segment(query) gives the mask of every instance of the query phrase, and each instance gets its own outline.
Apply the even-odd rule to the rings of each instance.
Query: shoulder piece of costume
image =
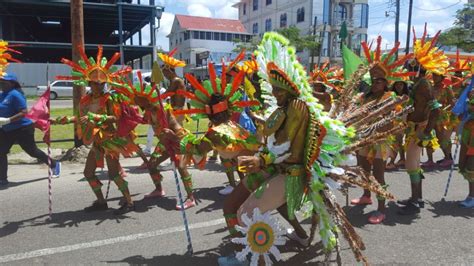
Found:
[[[344,81],[342,69],[336,66],[329,67],[329,60],[319,67],[315,66],[313,71],[310,74],[310,78],[309,83],[320,83],[338,92],[339,92],[339,85]]]
[[[0,41],[0,77],[4,76],[6,71],[6,67],[7,67],[10,61],[13,62],[20,62],[20,61],[16,59],[11,55],[14,54],[20,54],[22,53],[12,48],[12,46],[8,44],[8,42],[1,40]]]
[[[377,67],[384,71],[385,77],[389,82],[402,81],[407,80],[410,75],[415,75],[416,73],[406,71],[403,66],[408,59],[412,57],[412,54],[408,54],[399,59],[396,56],[396,51],[398,51],[400,44],[400,42],[395,43],[394,47],[387,53],[382,53],[381,46],[382,41],[382,37],[378,36],[377,40],[377,44],[375,50],[371,50],[371,45],[368,45],[364,40],[361,44],[365,57],[365,62],[369,67],[373,68]]]
[[[415,58],[420,65],[425,69],[430,72],[441,75],[445,75],[449,66],[449,61],[447,57],[442,50],[440,50],[436,47],[436,43],[441,32],[442,31],[438,31],[434,37],[429,40],[427,38],[427,24],[425,23],[424,31],[421,38],[417,39],[414,27],[413,30],[413,53]]]
[[[213,62],[208,64],[209,76],[209,80],[206,80],[201,83],[192,75],[188,73],[184,74],[186,78],[195,90],[194,93],[182,90],[177,90],[176,94],[181,95],[190,100],[191,109],[183,110],[175,110],[174,114],[179,115],[192,114],[194,119],[206,118],[211,114],[225,111],[236,112],[241,112],[243,108],[251,106],[257,106],[261,104],[257,101],[248,101],[242,100],[242,93],[238,90],[245,76],[245,72],[241,71],[234,77],[231,83],[227,81],[226,72],[226,65],[222,64],[222,72],[221,79],[217,78]],[[211,96],[218,93],[225,97],[226,101],[224,101],[214,105],[210,105]]]
[[[173,57],[177,50],[177,48],[175,48],[167,54],[162,53],[158,53],[158,55],[161,60],[164,64],[164,67],[168,67],[169,68],[174,69],[178,67],[182,67],[186,66],[186,63]]]
[[[88,82],[91,81],[102,83],[106,83],[114,87],[119,87],[123,85],[120,81],[122,76],[128,74],[133,70],[129,67],[124,67],[119,70],[114,65],[120,57],[120,53],[115,53],[110,60],[103,56],[103,47],[99,44],[97,55],[95,59],[92,57],[87,58],[83,46],[76,47],[79,51],[81,58],[77,63],[64,58],[61,59],[61,62],[71,67],[72,69],[71,76],[58,76],[57,79],[73,80],[76,85],[84,86],[88,86]]]

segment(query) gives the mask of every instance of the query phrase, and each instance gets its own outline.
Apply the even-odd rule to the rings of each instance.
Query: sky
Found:
[[[238,13],[237,9],[231,6],[239,0],[155,0],[157,4],[161,5],[165,7],[165,11],[160,22],[160,28],[157,37],[157,45],[163,49],[168,50],[168,40],[167,36],[171,29],[175,14],[232,19],[238,19]],[[427,32],[432,36],[439,30],[444,30],[453,26],[457,10],[463,7],[467,0],[413,0],[413,5],[412,26],[414,26],[418,37],[422,34],[425,21],[428,22]],[[394,46],[395,32],[395,0],[369,0],[369,16],[368,41],[375,40],[379,34],[383,39],[382,49],[389,49]],[[400,0],[401,4],[400,21],[400,47],[405,47],[408,16],[408,10],[409,0]],[[149,39],[149,29],[143,29],[143,39]]]

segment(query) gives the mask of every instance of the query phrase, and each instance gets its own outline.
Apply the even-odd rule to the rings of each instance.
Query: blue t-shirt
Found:
[[[9,91],[5,91],[0,94],[0,117],[8,118],[17,114],[22,110],[27,108],[26,98],[18,90],[14,89],[10,89]],[[2,126],[2,129],[7,132],[32,124],[32,121],[26,118],[21,119]]]

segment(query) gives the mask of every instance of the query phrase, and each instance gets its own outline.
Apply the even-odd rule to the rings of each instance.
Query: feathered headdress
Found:
[[[78,45],[78,48],[81,58],[77,63],[62,57],[61,62],[71,67],[72,69],[71,76],[58,76],[57,79],[69,80],[73,80],[75,84],[82,86],[87,86],[89,81],[92,81],[100,83],[107,83],[113,86],[123,86],[119,81],[123,75],[130,73],[133,70],[129,67],[125,67],[119,70],[116,69],[113,65],[120,57],[120,53],[115,53],[110,60],[103,56],[103,47],[99,44],[97,55],[95,59],[92,57],[87,58],[83,47]]]
[[[435,74],[442,75],[446,74],[449,63],[448,59],[444,52],[440,50],[436,47],[436,43],[441,32],[439,30],[436,34],[431,40],[427,40],[427,24],[425,23],[423,35],[420,39],[417,39],[414,27],[413,30],[413,50],[414,56],[418,63],[426,70]]]
[[[132,105],[138,105],[136,101],[139,98],[145,100],[151,104],[155,105],[159,104],[159,100],[162,99],[162,100],[174,94],[174,92],[168,92],[160,95],[160,98],[156,90],[156,84],[150,85],[143,82],[142,75],[141,71],[137,71],[138,83],[137,81],[134,85],[131,80],[128,80],[126,84],[121,87],[115,88],[115,91],[123,95],[128,103]]]
[[[10,46],[7,41],[0,40],[0,77],[4,76],[7,67],[10,61],[15,62],[21,62],[14,58],[13,58],[11,54],[13,53],[17,54],[21,54],[22,53],[18,51],[11,48],[11,44]]]
[[[385,78],[389,81],[401,81],[405,79],[409,76],[415,74],[408,72],[404,71],[403,66],[406,61],[412,56],[412,54],[408,54],[399,59],[396,56],[396,51],[398,51],[400,44],[400,42],[395,43],[395,46],[387,53],[382,53],[381,46],[382,41],[382,37],[378,35],[377,41],[377,45],[374,51],[372,51],[370,46],[365,41],[361,42],[361,45],[366,58],[366,63],[372,68],[377,68],[383,70]]]
[[[335,66],[331,67],[327,67],[329,66],[329,60],[319,67],[315,65],[313,72],[310,73],[310,77],[309,84],[316,83],[320,83],[324,85],[337,91],[339,91],[338,85],[342,83],[344,79],[343,76],[343,70]]]
[[[192,114],[196,118],[208,117],[209,115],[223,112],[228,110],[232,112],[240,112],[243,108],[251,106],[257,106],[261,104],[257,101],[241,101],[242,95],[238,90],[244,78],[245,72],[241,71],[233,78],[232,83],[228,83],[226,75],[226,70],[227,68],[225,64],[222,65],[222,72],[221,79],[217,78],[215,68],[213,63],[209,63],[208,66],[209,76],[209,80],[206,80],[201,83],[192,75],[188,73],[184,74],[186,78],[195,90],[194,93],[182,90],[177,90],[176,94],[184,96],[190,100],[191,109],[183,110],[175,110],[174,114],[179,115]],[[214,105],[210,105],[211,96],[218,93],[224,96],[226,100]]]
[[[450,85],[456,86],[460,84],[465,80],[472,76],[471,70],[472,58],[469,58],[465,60],[460,60],[459,50],[457,50],[455,60],[451,61],[450,60],[450,65],[448,69],[448,75],[450,76],[452,84]],[[455,75],[458,73],[461,73],[461,77]]]
[[[186,63],[173,57],[177,50],[177,48],[175,48],[167,54],[162,53],[158,53],[158,55],[161,60],[164,64],[164,67],[168,67],[169,68],[174,69],[178,67],[182,67],[186,66]]]
[[[258,65],[253,55],[252,54],[252,58],[250,60],[244,61],[241,65],[237,65],[238,70],[240,71],[244,71],[249,76],[258,71]]]

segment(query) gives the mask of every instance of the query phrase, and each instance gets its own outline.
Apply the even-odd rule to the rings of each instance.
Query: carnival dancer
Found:
[[[162,66],[162,72],[166,79],[170,82],[166,92],[176,92],[177,90],[186,91],[186,86],[183,80],[177,76],[176,72],[176,68],[186,66],[186,63],[184,61],[178,60],[173,57],[177,50],[177,47],[167,54],[162,53],[158,53],[159,57],[164,64]],[[173,110],[183,110],[186,104],[185,97],[176,93],[171,96],[170,103]],[[176,120],[182,127],[185,116],[177,116]]]
[[[329,60],[319,67],[315,66],[315,67],[311,75],[309,83],[313,86],[313,93],[314,97],[318,99],[320,103],[324,106],[324,111],[329,112],[331,108],[333,100],[332,96],[328,90],[333,90],[333,93],[339,93],[339,86],[343,81],[343,72],[340,68],[336,67],[328,67]]]
[[[406,162],[405,166],[411,182],[411,196],[408,200],[396,201],[403,206],[398,212],[403,215],[412,215],[420,212],[420,207],[425,206],[422,197],[422,186],[423,172],[420,166],[420,160],[422,149],[429,145],[436,146],[437,142],[432,131],[440,111],[441,106],[434,96],[430,82],[425,77],[427,71],[437,74],[444,74],[449,64],[446,56],[435,45],[439,35],[440,31],[430,40],[426,40],[426,23],[423,35],[419,40],[414,33],[414,59],[409,65],[408,69],[418,73],[414,80],[414,85],[411,91],[414,111],[407,116],[408,127],[406,138]]]
[[[392,143],[392,152],[390,156],[390,161],[387,162],[386,169],[388,170],[392,170],[404,165],[405,163],[404,135],[402,131],[400,134],[396,134],[394,143]],[[408,84],[408,80],[402,80],[394,81],[391,87],[391,91],[398,96],[402,96],[404,95],[409,96]],[[398,155],[401,157],[397,162],[395,162]]]
[[[145,198],[157,198],[165,196],[165,192],[162,186],[162,181],[163,177],[157,167],[161,163],[170,158],[168,153],[164,146],[164,144],[160,137],[164,129],[160,122],[160,116],[166,116],[170,130],[174,132],[179,139],[190,133],[178,123],[176,118],[172,113],[172,109],[169,104],[165,104],[164,108],[165,113],[163,114],[160,107],[159,102],[166,98],[175,94],[175,92],[171,92],[165,93],[160,96],[157,92],[156,84],[151,85],[144,82],[140,71],[137,72],[138,81],[134,84],[129,81],[125,87],[115,89],[127,98],[127,103],[133,105],[139,106],[144,112],[144,123],[151,125],[155,136],[158,137],[159,141],[149,161],[144,162],[150,172],[150,175],[155,187],[153,191],[145,195]],[[177,168],[187,194],[187,198],[183,203],[184,210],[196,206],[196,202],[193,192],[193,182],[191,174],[189,173],[185,164],[179,164]],[[168,62],[173,63],[174,58],[167,58]],[[181,211],[181,205],[177,204],[176,209]]]
[[[461,145],[459,161],[459,170],[460,172],[468,182],[469,192],[465,200],[461,201],[459,205],[464,208],[474,208],[474,90],[472,90],[473,82],[471,79],[470,87],[466,88],[465,92],[462,93],[458,102],[454,111],[456,114],[461,115],[462,119],[460,126],[461,136]]]
[[[125,200],[120,208],[114,211],[115,214],[123,214],[135,209],[128,187],[128,184],[120,173],[119,155],[130,157],[137,151],[137,146],[133,142],[134,135],[127,132],[123,135],[118,135],[118,126],[122,113],[122,106],[120,102],[120,95],[114,94],[112,90],[104,90],[106,84],[112,87],[119,87],[124,85],[114,81],[120,80],[122,76],[132,71],[128,68],[117,70],[112,66],[121,56],[117,53],[109,60],[102,56],[103,47],[99,45],[96,59],[87,57],[83,47],[78,47],[81,57],[78,63],[63,58],[62,62],[72,68],[72,77],[57,77],[61,79],[72,79],[76,85],[91,86],[91,91],[81,98],[78,114],[72,117],[59,117],[52,121],[58,124],[77,123],[78,135],[85,145],[91,145],[84,169],[84,175],[97,198],[91,206],[84,208],[86,212],[107,210],[108,206],[101,189],[102,184],[95,174],[97,167],[104,168],[104,157],[107,164],[109,178],[113,180],[123,195]]]
[[[377,39],[377,46],[375,51],[371,51],[367,43],[363,41],[361,45],[366,56],[367,64],[371,66],[370,73],[372,84],[368,93],[360,96],[360,104],[378,104],[388,99],[395,97],[395,94],[387,89],[389,81],[394,81],[410,74],[404,70],[402,66],[404,62],[397,60],[394,53],[394,49],[398,49],[400,43],[396,43],[394,48],[388,54],[382,54],[381,49],[382,39],[380,35]],[[388,139],[387,141],[368,146],[361,149],[357,152],[357,157],[358,165],[362,167],[366,172],[373,175],[382,187],[386,188],[384,177],[386,161],[391,152],[391,144]],[[378,202],[378,206],[377,210],[369,216],[368,221],[373,224],[380,224],[385,218],[386,209],[384,197],[377,197]],[[369,190],[364,190],[362,197],[352,200],[350,204],[357,205],[363,205],[372,204]],[[384,128],[379,128],[378,131],[385,131],[391,128],[391,125],[388,125]]]
[[[278,34],[271,32],[264,35],[256,53],[260,76],[264,79],[261,89],[268,93],[272,93],[275,100],[269,103],[269,109],[274,111],[266,121],[264,132],[266,144],[255,156],[238,156],[239,169],[247,173],[246,179],[225,199],[224,212],[229,230],[233,236],[239,235],[236,225],[249,224],[249,215],[256,212],[267,213],[277,208],[296,230],[290,237],[296,240],[310,244],[317,223],[320,228],[320,233],[325,250],[329,251],[338,246],[337,235],[339,229],[348,240],[357,260],[367,262],[360,250],[364,248],[361,239],[355,232],[337,203],[330,189],[338,186],[334,180],[343,179],[371,189],[392,198],[375,180],[371,180],[371,186],[360,180],[356,181],[345,177],[344,170],[333,166],[345,156],[341,153],[348,152],[369,140],[365,138],[369,135],[378,141],[385,136],[377,133],[372,136],[373,128],[368,129],[361,116],[351,117],[346,113],[337,113],[353,122],[361,122],[357,127],[350,129],[345,127],[343,122],[330,118],[313,95],[304,69],[296,59],[294,48],[289,47],[289,41]],[[309,238],[295,217],[295,211],[300,209],[308,201],[309,215],[317,214]],[[244,265],[248,251],[259,245],[259,241],[250,243],[239,253],[219,258],[219,265]],[[351,147],[346,147],[359,129],[366,136],[361,135],[354,139],[361,140]],[[353,93],[362,76],[358,71],[356,80],[347,93]],[[392,122],[388,118],[379,124],[373,126],[377,127]],[[364,116],[364,118],[373,118],[381,112]],[[376,112],[381,110],[377,107]],[[242,197],[249,194],[247,198]]]
[[[434,149],[431,147],[427,147],[428,162],[421,165],[424,167],[428,167],[439,166],[444,168],[452,165],[453,161],[451,152],[452,146],[451,136],[454,129],[457,127],[458,121],[457,117],[451,112],[455,102],[454,93],[451,86],[445,83],[451,80],[446,79],[445,75],[433,73],[432,75],[433,83],[433,94],[436,99],[442,106],[440,109],[438,117],[434,129],[439,143],[444,155],[443,159],[434,163],[433,158]]]

